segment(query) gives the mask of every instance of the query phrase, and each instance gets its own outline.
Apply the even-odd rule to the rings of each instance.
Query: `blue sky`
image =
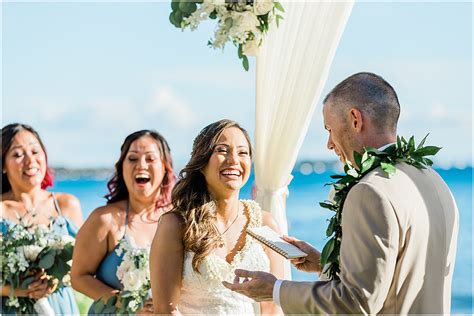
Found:
[[[234,46],[228,45],[224,52],[210,49],[205,45],[215,29],[213,22],[203,23],[196,32],[178,30],[168,22],[169,3],[157,2],[132,3],[122,2],[61,2],[57,3],[25,2],[2,2],[2,125],[17,121],[30,124],[39,131],[48,149],[51,163],[56,166],[77,167],[111,167],[118,157],[120,146],[125,136],[138,129],[151,128],[158,130],[168,139],[177,165],[182,166],[188,159],[193,139],[202,127],[224,117],[240,121],[253,135],[255,103],[255,65],[252,59],[249,73],[242,70]],[[356,2],[340,43],[323,94],[350,74],[361,71],[371,71],[381,75],[394,86],[398,93],[402,108],[398,132],[403,135],[415,134],[419,139],[430,131],[429,143],[444,147],[436,161],[442,166],[463,166],[472,162],[472,3],[425,2],[421,3]],[[327,134],[323,129],[320,100],[299,157],[303,159],[334,159],[334,155],[325,148]]]

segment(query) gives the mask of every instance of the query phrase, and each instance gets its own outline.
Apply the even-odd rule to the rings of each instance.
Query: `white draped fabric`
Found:
[[[329,70],[342,34],[352,9],[353,1],[336,2],[332,1],[312,1],[296,2],[282,1],[285,10],[284,17],[279,26],[272,25],[257,57],[255,154],[255,172],[257,191],[257,200],[263,209],[269,211],[273,214],[282,233],[288,234],[288,227],[283,200],[283,193],[309,125],[317,103],[327,78]]]

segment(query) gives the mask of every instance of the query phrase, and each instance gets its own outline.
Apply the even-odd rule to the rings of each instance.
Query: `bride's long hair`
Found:
[[[233,127],[240,129],[243,133],[249,145],[249,153],[252,158],[252,151],[250,138],[246,130],[241,127],[237,122],[228,119],[224,119],[213,123],[203,128],[194,141],[190,160],[184,168],[179,172],[179,179],[172,192],[172,204],[174,207],[174,212],[178,213],[184,220],[184,231],[183,242],[185,251],[189,251],[195,253],[192,262],[193,269],[197,272],[200,264],[207,255],[221,243],[221,237],[214,224],[216,219],[215,209],[211,205],[213,200],[208,190],[206,180],[202,172],[208,163],[220,136],[221,136],[224,130]]]

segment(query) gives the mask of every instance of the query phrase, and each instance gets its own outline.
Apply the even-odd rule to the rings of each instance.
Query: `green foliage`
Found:
[[[285,11],[282,5],[281,4],[281,3],[275,1],[274,3],[275,7],[275,9],[276,9],[282,12],[286,12]]]
[[[397,136],[396,144],[390,146],[382,151],[371,147],[365,148],[363,153],[354,152],[355,168],[349,161],[344,167],[345,175],[334,175],[330,177],[338,181],[329,183],[334,187],[335,191],[334,201],[325,201],[319,203],[321,207],[328,209],[336,214],[330,218],[326,233],[328,240],[322,251],[320,260],[322,268],[328,265],[324,272],[328,274],[330,279],[339,280],[340,267],[339,263],[340,247],[342,239],[342,213],[345,200],[351,188],[355,186],[363,177],[376,168],[380,167],[386,176],[390,177],[396,173],[396,164],[401,163],[406,163],[420,169],[432,166],[433,162],[425,156],[432,156],[438,153],[441,148],[434,146],[423,146],[428,135],[426,135],[417,147],[415,144],[415,140],[413,136],[407,141],[404,137]]]
[[[195,2],[187,1],[181,1],[178,6],[181,11],[186,14],[190,14],[197,10],[197,6]]]
[[[226,10],[214,10],[210,13],[207,11],[209,7],[205,9],[200,5],[204,3],[204,0],[172,0],[170,5],[172,9],[168,19],[172,25],[183,30],[187,28],[195,30],[202,21],[208,18],[212,20],[217,20],[217,25],[214,38],[212,38],[207,42],[208,46],[217,49],[224,49],[226,43],[231,42],[240,49],[239,56],[241,60],[243,68],[247,71],[249,70],[249,62],[248,57],[242,54],[241,46],[249,44],[249,49],[245,51],[250,56],[256,54],[256,47],[261,45],[263,40],[263,36],[267,34],[270,26],[270,22],[275,18],[277,28],[283,18],[284,8],[280,2],[273,2],[273,7],[269,8],[265,11],[257,10],[253,7],[255,5],[254,1],[245,1],[227,0],[221,4],[212,4],[216,7],[220,7]],[[240,19],[231,14],[235,12],[240,13],[248,13],[254,16],[258,21],[256,28],[247,26],[244,21],[243,25],[238,25]],[[230,30],[237,29],[237,33]]]

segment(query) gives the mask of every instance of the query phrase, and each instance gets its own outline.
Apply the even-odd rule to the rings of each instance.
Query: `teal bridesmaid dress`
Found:
[[[79,314],[79,310],[75,301],[72,288],[70,287],[62,287],[48,297],[48,300],[56,315],[64,315]],[[56,198],[53,192],[53,200],[58,216],[52,220],[52,229],[57,233],[63,235],[68,235],[74,237],[76,237],[78,230],[77,226],[69,219],[64,216],[63,217]],[[4,315],[9,314],[16,314],[15,309],[5,306],[5,301],[6,297],[2,297],[2,301],[0,314]],[[8,220],[0,220],[0,231],[4,234],[8,231],[8,227],[14,223]]]

